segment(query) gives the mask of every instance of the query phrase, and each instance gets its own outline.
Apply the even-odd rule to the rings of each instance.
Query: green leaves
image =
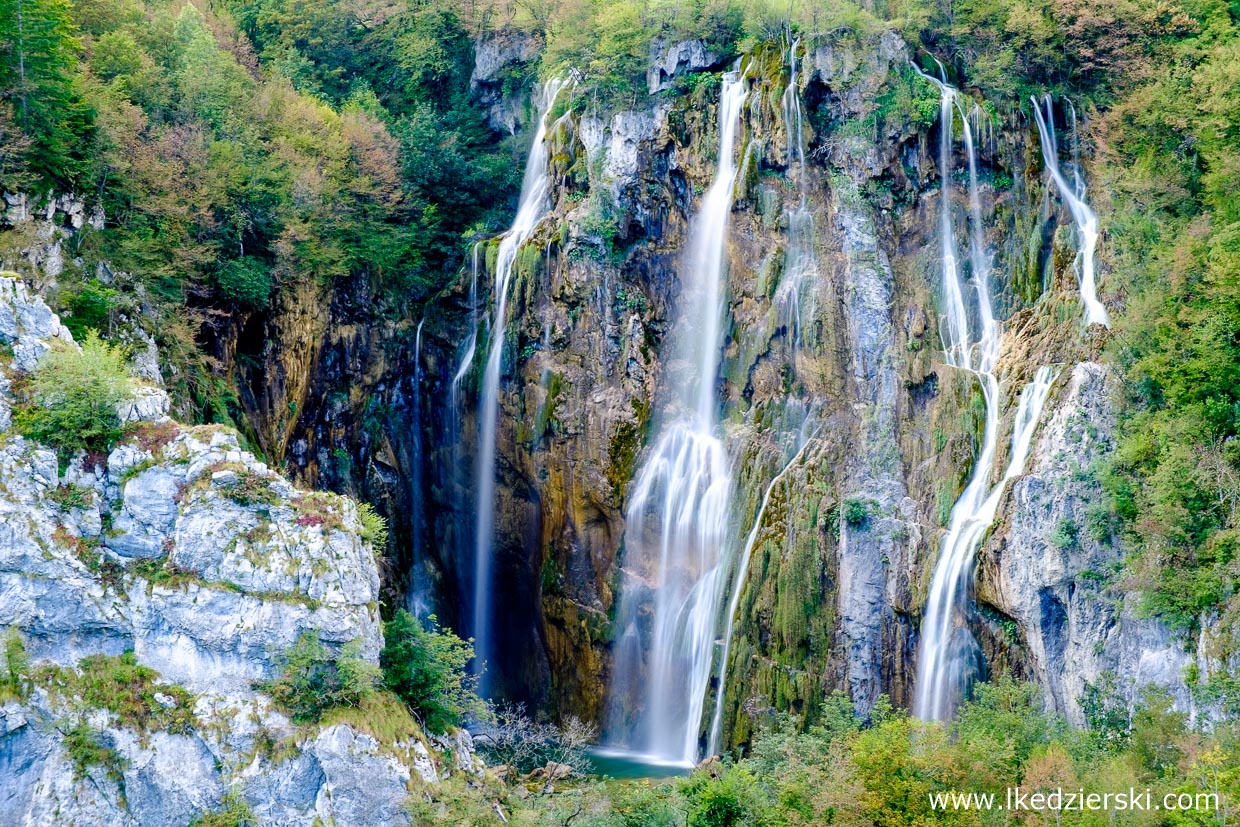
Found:
[[[466,717],[486,714],[484,704],[476,693],[478,679],[468,673],[466,667],[475,655],[472,644],[462,640],[450,632],[441,630],[433,615],[426,629],[406,611],[401,610],[384,626],[385,646],[380,659],[386,686],[404,701],[421,719],[424,725],[432,732],[444,732],[460,725]]]
[[[44,357],[24,389],[14,419],[17,430],[25,436],[58,449],[63,463],[77,450],[106,451],[121,437],[121,425],[116,406],[127,397],[131,384],[124,358],[119,350],[101,341],[92,330],[82,343],[80,352],[58,340]]]

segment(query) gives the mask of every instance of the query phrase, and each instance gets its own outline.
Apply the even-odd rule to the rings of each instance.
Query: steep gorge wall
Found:
[[[806,709],[835,689],[846,691],[864,710],[883,692],[902,704],[910,701],[921,607],[947,517],[970,471],[982,425],[980,392],[971,378],[943,365],[937,328],[938,262],[935,235],[941,173],[931,150],[938,131],[899,36],[839,33],[810,45],[800,92],[808,110],[809,207],[815,217],[818,270],[807,334],[798,339],[776,300],[789,243],[787,209],[800,196],[789,172],[787,129],[780,100],[788,80],[786,51],[770,43],[747,58],[752,87],[743,119],[743,163],[730,230],[727,334],[719,393],[739,484],[733,514],[737,556],[771,480],[782,470],[756,532],[729,658],[724,727],[728,744],[744,740],[761,709]],[[509,688],[561,715],[600,718],[609,672],[609,648],[622,551],[624,499],[660,389],[659,351],[678,289],[677,262],[695,204],[713,169],[715,86],[704,82],[683,96],[653,98],[644,110],[570,116],[553,146],[554,209],[525,253],[512,311],[502,392],[497,533],[505,616],[512,624],[506,655],[495,665]],[[1014,398],[1040,364],[1064,365],[1062,384],[1097,346],[1080,324],[1068,223],[1045,186],[1032,121],[1019,111],[980,124],[983,185],[1000,315],[1008,320],[1001,371],[1007,405],[999,443],[1005,453]],[[978,625],[992,666],[1034,678],[1060,669],[1041,642],[1050,620],[1028,610],[1028,584],[995,589],[985,568]],[[1134,658],[1149,657],[1149,634],[1167,651],[1158,680],[1172,683],[1180,647],[1162,631],[1138,632],[1135,626],[1116,643]],[[1045,546],[1045,525],[1016,534],[1022,480],[990,545]],[[1047,680],[1050,700],[1079,720],[1074,698],[1102,673],[1099,663],[1078,669],[1068,689]],[[1059,395],[1045,416],[1063,418],[1070,407],[1101,404],[1103,387]],[[436,504],[443,521],[462,520],[445,499]],[[1103,597],[1085,594],[1086,612],[1099,612]],[[464,281],[451,298],[459,307]]]
[[[949,511],[969,474],[983,424],[977,383],[943,364],[938,326],[936,99],[908,68],[909,49],[897,35],[841,31],[806,44],[799,91],[805,106],[806,178],[796,185],[782,100],[788,79],[786,44],[765,44],[746,59],[752,89],[743,119],[743,158],[729,238],[728,324],[719,392],[737,483],[732,527],[738,555],[773,478],[740,597],[724,709],[725,743],[743,742],[764,709],[806,710],[838,688],[867,709],[880,692],[910,702],[921,608]],[[504,619],[491,668],[500,691],[556,716],[601,719],[608,680],[627,491],[648,435],[665,371],[659,356],[679,290],[678,264],[691,217],[714,168],[718,56],[692,44],[672,44],[656,55],[651,96],[634,110],[601,113],[578,101],[551,137],[552,209],[519,257],[508,326],[498,423],[497,616]],[[477,353],[488,343],[495,244],[482,240],[477,249],[476,303],[471,306],[469,265],[418,319],[391,313],[363,278],[284,286],[266,317],[232,319],[218,343],[261,449],[300,483],[359,494],[383,506],[393,527],[385,584],[390,605],[405,599],[416,559],[441,620],[459,630],[468,628],[480,357],[466,373],[453,405],[452,386],[475,310],[481,319]],[[1161,625],[1109,607],[1116,587],[1098,585],[1124,554],[1116,537],[1059,548],[1047,538],[1097,491],[1081,474],[1106,447],[1108,382],[1079,361],[1096,358],[1101,338],[1081,330],[1069,221],[1045,185],[1032,122],[1020,110],[978,122],[988,241],[1006,336],[1000,370],[1009,404],[1040,364],[1063,365],[1027,477],[1013,485],[981,557],[977,627],[991,665],[1042,681],[1052,702],[1080,721],[1079,693],[1107,672],[1165,683],[1187,704],[1184,648]],[[818,275],[803,298],[812,311],[796,331],[780,303],[790,241],[788,214],[804,193],[814,220]],[[529,132],[528,100],[505,99],[497,87],[486,92],[497,122]],[[536,43],[487,50],[488,75],[536,55]],[[1099,420],[1097,437],[1075,439],[1080,416]]]

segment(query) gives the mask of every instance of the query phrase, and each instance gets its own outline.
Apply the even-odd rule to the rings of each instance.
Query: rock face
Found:
[[[1093,464],[1109,452],[1115,428],[1114,377],[1106,366],[1083,361],[1061,378],[1058,402],[1047,415],[1026,475],[1014,483],[1006,499],[1001,525],[983,551],[979,599],[1015,622],[1030,674],[1045,687],[1049,701],[1078,725],[1086,724],[1081,705],[1088,686],[1098,686],[1110,678],[1123,698],[1138,698],[1146,685],[1169,689],[1180,709],[1193,710],[1192,698],[1185,684],[1185,670],[1194,660],[1166,627],[1152,619],[1138,617],[1134,607],[1140,595],[1125,591],[1115,582],[1125,553],[1119,539],[1097,523],[1092,508],[1101,498],[1100,484],[1090,474]]]
[[[235,433],[213,426],[183,428],[162,416],[163,405],[127,402],[131,416],[156,413],[95,467],[78,458],[60,475],[56,454],[12,433],[0,433],[0,628],[18,636],[30,661],[25,693],[0,699],[0,818],[5,825],[183,825],[234,800],[243,800],[261,824],[408,824],[404,801],[417,784],[438,781],[441,759],[425,742],[387,744],[347,723],[318,729],[294,726],[254,684],[273,676],[279,658],[303,633],[312,632],[331,649],[351,642],[361,658],[376,665],[382,642],[378,611],[379,579],[372,548],[362,540],[356,506],[340,496],[299,491],[240,447]],[[126,654],[159,674],[154,699],[190,721],[167,730],[142,731],[105,709],[94,709],[57,689],[56,666],[73,670],[86,657]],[[19,284],[0,281],[0,334],[34,354],[62,329],[53,314]],[[106,759],[85,760],[69,734],[86,726]],[[456,760],[444,773],[472,763],[467,735],[453,743]]]
[[[719,397],[737,488],[732,510],[736,559],[751,532],[750,562],[739,593],[721,712],[724,747],[748,739],[755,709],[812,710],[821,696],[842,689],[864,710],[883,692],[902,704],[910,701],[922,604],[951,508],[968,478],[980,438],[980,392],[972,375],[945,366],[937,333],[938,243],[937,92],[915,76],[899,35],[837,32],[803,44],[797,58],[801,116],[787,104],[788,50],[768,43],[745,57],[751,91],[742,118],[741,161],[729,231],[727,302]],[[571,111],[551,135],[552,209],[520,256],[510,302],[498,434],[497,581],[507,584],[495,610],[509,625],[492,670],[503,690],[556,712],[602,718],[623,546],[625,503],[668,367],[657,358],[680,287],[677,265],[698,199],[714,171],[716,86],[706,81],[669,96],[678,73],[719,67],[702,44],[660,44],[652,56],[651,99],[627,112]],[[1165,629],[1125,612],[1111,622],[1103,595],[1070,584],[1091,565],[1076,561],[1064,577],[1042,570],[1055,510],[1030,494],[1040,478],[1045,489],[1072,490],[1072,467],[1042,459],[1058,449],[1042,448],[1028,478],[1015,487],[990,542],[1025,548],[1010,570],[983,572],[981,627],[995,666],[1042,677],[1050,702],[1079,721],[1077,698],[1107,670],[1128,669],[1135,678],[1120,688],[1130,698],[1148,681],[1170,685],[1183,705],[1189,701],[1178,671],[1188,657]],[[1094,347],[1077,326],[1061,324],[1047,308],[1077,300],[1070,251],[1042,248],[1063,219],[1048,198],[1028,129],[998,125],[978,141],[998,311],[1009,321],[1000,373],[1011,399],[1040,363],[1077,364]],[[429,533],[448,602],[467,604],[471,541],[456,527],[469,523],[475,406],[469,349],[473,274],[469,267],[427,314],[423,397],[433,401],[423,434],[432,469]],[[810,215],[815,275],[798,297],[807,317],[791,324],[786,306],[794,212]],[[489,247],[483,247],[475,283],[485,318],[492,277]],[[1048,419],[1097,404],[1097,390],[1047,408]],[[805,171],[797,163],[796,128],[804,137]]]
[[[672,88],[676,78],[684,73],[716,68],[722,64],[723,57],[701,40],[688,40],[668,44],[658,40],[651,44],[652,57],[647,73],[648,92],[652,95]]]

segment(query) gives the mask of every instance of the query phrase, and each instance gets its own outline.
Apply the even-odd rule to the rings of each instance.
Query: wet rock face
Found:
[[[905,99],[920,95],[899,36],[835,33],[803,46],[798,83],[804,109],[805,179],[793,168],[786,111],[787,55],[770,43],[753,52],[728,250],[727,315],[718,396],[738,488],[732,516],[737,545],[750,533],[767,484],[792,460],[757,528],[729,659],[724,718],[725,742],[743,741],[760,709],[808,709],[825,693],[844,689],[865,707],[883,692],[901,704],[910,700],[921,606],[950,510],[970,472],[981,431],[976,382],[943,364],[937,317],[937,126]],[[676,97],[677,75],[723,68],[704,43],[658,44],[647,80],[661,93],[624,112],[572,111],[550,129],[551,209],[518,257],[512,283],[500,390],[494,616],[505,618],[490,669],[497,690],[552,716],[601,719],[615,638],[614,606],[622,572],[625,501],[671,371],[659,358],[681,285],[678,269],[691,218],[715,167],[717,84],[707,79]],[[468,630],[471,617],[477,393],[493,308],[494,242],[479,241],[475,300],[470,263],[418,319],[385,319],[362,279],[287,290],[272,316],[238,332],[238,351],[261,354],[262,369],[241,368],[243,399],[265,453],[285,460],[298,483],[358,493],[382,506],[393,526],[385,598],[393,605],[417,597],[453,629]],[[1015,486],[985,555],[978,589],[999,620],[977,619],[979,627],[1020,632],[1009,645],[990,633],[992,659],[1043,679],[1052,698],[1074,716],[1068,698],[1106,669],[1171,676],[1181,658],[1166,631],[1127,615],[1111,620],[1090,575],[1039,573],[1048,526],[1046,491],[1071,490],[1071,469],[1057,464],[1040,470],[1044,491]],[[1002,380],[1013,387],[1045,361],[1073,365],[1089,347],[1075,326],[1059,324],[1034,305],[1044,290],[1063,303],[1076,300],[1069,255],[1044,249],[1061,217],[1045,194],[1027,124],[1013,120],[978,138],[987,228],[1000,314],[1008,319]],[[478,46],[475,84],[497,130],[529,129],[512,84],[539,44],[502,33]],[[801,299],[811,310],[800,333],[790,324],[779,297],[787,276],[792,214],[804,197],[818,270]],[[1008,573],[995,543],[1031,548]],[[1083,627],[1102,629],[1087,647],[1072,637]],[[1089,547],[1100,564],[1119,551]],[[460,371],[470,340],[477,356]],[[1075,514],[1060,496],[1053,508]]]

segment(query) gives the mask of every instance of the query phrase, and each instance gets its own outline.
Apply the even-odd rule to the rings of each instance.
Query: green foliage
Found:
[[[877,507],[877,502],[867,498],[846,498],[843,504],[843,516],[846,523],[853,527],[860,527],[865,525]]]
[[[0,0],[0,95],[11,107],[12,119],[9,123],[16,137],[26,138],[21,158],[34,176],[48,183],[75,181],[83,167],[82,147],[90,131],[90,112],[82,100],[75,70],[81,45],[73,30],[71,4],[66,0]]]
[[[252,809],[242,794],[236,791],[231,791],[224,796],[221,808],[214,812],[203,813],[198,816],[190,823],[190,827],[253,827],[259,823]]]
[[[335,657],[321,641],[317,632],[307,630],[302,633],[294,645],[280,656],[278,676],[255,687],[269,694],[297,723],[315,723],[328,711],[341,706],[357,706],[377,689],[381,679],[380,670],[361,656],[359,639],[344,645]]]
[[[29,661],[23,638],[18,630],[12,628],[3,636],[3,647],[0,653],[2,660],[0,671],[0,702],[9,699],[23,699],[28,692],[30,679],[29,668]]]
[[[63,744],[74,767],[76,777],[85,778],[89,773],[90,768],[96,766],[102,767],[110,779],[117,783],[121,783],[127,763],[117,750],[105,741],[103,734],[95,730],[83,720],[79,720],[72,728],[62,732]]]
[[[717,773],[696,773],[680,785],[680,791],[687,803],[687,824],[691,827],[759,827],[772,823],[767,817],[769,810],[769,799],[760,786],[758,778],[746,766],[726,765]]]
[[[272,287],[271,266],[250,256],[226,262],[221,265],[215,277],[216,285],[221,298],[237,302],[240,306],[253,310],[262,310],[268,306]]]
[[[1240,337],[1240,219],[1231,182],[1240,166],[1240,140],[1235,113],[1240,103],[1240,83],[1232,70],[1240,54],[1234,23],[1224,4],[1205,0],[1155,10],[1140,6],[1148,21],[1142,36],[1156,62],[1138,61],[1144,73],[1113,104],[1098,128],[1100,178],[1109,190],[1114,212],[1106,219],[1115,242],[1113,290],[1123,296],[1127,311],[1117,319],[1108,351],[1123,373],[1123,405],[1119,437],[1111,466],[1102,477],[1115,530],[1136,550],[1127,563],[1134,582],[1145,590],[1144,609],[1184,630],[1194,630],[1204,614],[1234,599],[1237,571],[1236,544],[1240,522]]]
[[[359,502],[358,507],[358,513],[360,524],[360,536],[363,541],[370,544],[375,553],[380,555],[386,552],[388,540],[388,527],[386,519],[377,512],[371,503]]]
[[[87,709],[104,709],[116,716],[120,724],[143,734],[158,731],[185,734],[195,726],[196,721],[193,710],[193,697],[181,687],[157,683],[160,674],[153,669],[139,664],[131,650],[119,656],[92,655],[82,659],[75,670],[52,668],[46,677],[62,697]]]
[[[115,407],[128,396],[130,381],[123,355],[91,333],[82,343],[81,352],[58,342],[46,353],[30,379],[15,413],[14,422],[18,431],[28,438],[57,447],[63,462],[77,450],[108,451],[121,435],[121,424]]]
[[[1078,536],[1078,528],[1072,520],[1065,518],[1059,521],[1049,536],[1048,541],[1053,548],[1063,551],[1076,547]]]
[[[425,726],[433,732],[445,732],[461,724],[467,717],[485,717],[485,706],[476,693],[478,679],[467,671],[467,666],[474,656],[472,643],[461,640],[449,630],[442,630],[432,615],[427,629],[405,610],[400,610],[384,627],[385,644],[380,661],[386,686],[405,702],[420,718]]]

